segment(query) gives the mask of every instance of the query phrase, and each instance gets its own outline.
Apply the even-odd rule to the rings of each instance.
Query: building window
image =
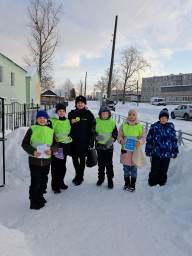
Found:
[[[3,79],[4,81],[3,76],[3,68],[4,67],[0,66],[0,83],[3,83]]]
[[[11,86],[15,86],[15,75],[12,71],[11,74]]]

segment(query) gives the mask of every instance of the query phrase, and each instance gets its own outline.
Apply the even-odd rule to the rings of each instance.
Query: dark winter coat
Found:
[[[173,123],[169,122],[165,124],[160,124],[160,121],[156,122],[157,123],[152,124],[147,136],[145,152],[151,154],[149,155],[156,156],[162,158],[171,158],[173,154],[174,155],[178,155],[178,149],[176,132]]]
[[[94,141],[96,141],[95,144],[95,148],[99,150],[113,150],[113,143],[112,146],[110,148],[106,148],[106,145],[104,144],[97,143],[96,138],[97,135],[96,130],[96,121],[94,120],[91,133],[91,136]],[[114,140],[114,142],[115,142],[117,138],[118,132],[116,125],[115,125],[114,129],[113,129],[111,138],[115,139]]]
[[[75,110],[71,110],[68,114],[68,118],[71,122],[72,119],[80,118],[78,119],[80,120],[72,124],[72,121],[71,124],[71,134],[70,134],[73,140],[72,145],[72,154],[75,155],[79,156],[86,155],[87,151],[88,148],[91,143],[91,131],[94,119],[94,117],[91,111],[85,109],[79,110],[76,108]]]
[[[30,143],[31,140],[32,130],[33,129],[29,128],[26,133],[24,137],[21,145],[22,147],[28,154],[33,155],[33,154],[36,149],[33,148]],[[28,162],[29,160],[29,165],[43,166],[51,164],[51,162],[52,158],[45,159],[39,158],[37,158],[29,156]],[[56,152],[58,147],[58,145],[57,140],[55,134],[53,138],[53,143],[51,147],[51,149],[52,153]],[[37,122],[36,125],[38,125]]]

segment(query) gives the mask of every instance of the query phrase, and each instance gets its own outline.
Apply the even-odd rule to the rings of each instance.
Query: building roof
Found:
[[[37,67],[23,66],[22,68],[27,71],[26,77],[32,77],[37,70]]]
[[[18,67],[25,71],[26,73],[27,71],[25,69],[17,64],[6,56],[4,55],[0,52],[0,55],[8,60],[14,64]]]
[[[49,91],[53,92],[55,94],[60,97],[66,97],[66,94],[64,90],[62,89],[47,89],[49,90],[44,90],[42,93],[42,94]],[[46,94],[46,96],[50,96],[49,94]],[[52,96],[54,95],[51,95],[51,97]],[[44,95],[45,97],[45,94]]]

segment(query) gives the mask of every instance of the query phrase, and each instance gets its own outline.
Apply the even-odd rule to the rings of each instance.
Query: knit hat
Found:
[[[39,110],[36,115],[36,119],[40,118],[38,117],[43,117],[47,119],[49,118],[47,112],[43,110]]]
[[[109,107],[107,106],[101,106],[98,114],[101,119],[102,119],[101,114],[103,112],[108,112],[109,113],[109,117],[108,118],[112,117],[111,116],[111,111]]]
[[[76,104],[81,101],[82,102],[85,104],[86,104],[86,98],[84,96],[80,95],[81,96],[76,97],[75,104]]]
[[[62,103],[58,103],[56,106],[56,112],[57,114],[58,110],[62,110],[61,109],[65,111],[66,113],[66,106]]]
[[[169,119],[169,115],[168,110],[167,108],[164,108],[160,111],[159,116],[159,121],[161,117],[167,117],[167,119]]]
[[[130,109],[128,112],[128,116],[131,115],[129,114],[135,115],[135,121],[139,120],[138,119],[138,117],[137,110],[135,109]],[[127,118],[128,121],[128,117]]]

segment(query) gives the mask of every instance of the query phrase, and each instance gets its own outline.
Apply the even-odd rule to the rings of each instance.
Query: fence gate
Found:
[[[5,184],[5,133],[5,118],[4,103],[4,99],[0,97],[0,187],[3,187]]]

